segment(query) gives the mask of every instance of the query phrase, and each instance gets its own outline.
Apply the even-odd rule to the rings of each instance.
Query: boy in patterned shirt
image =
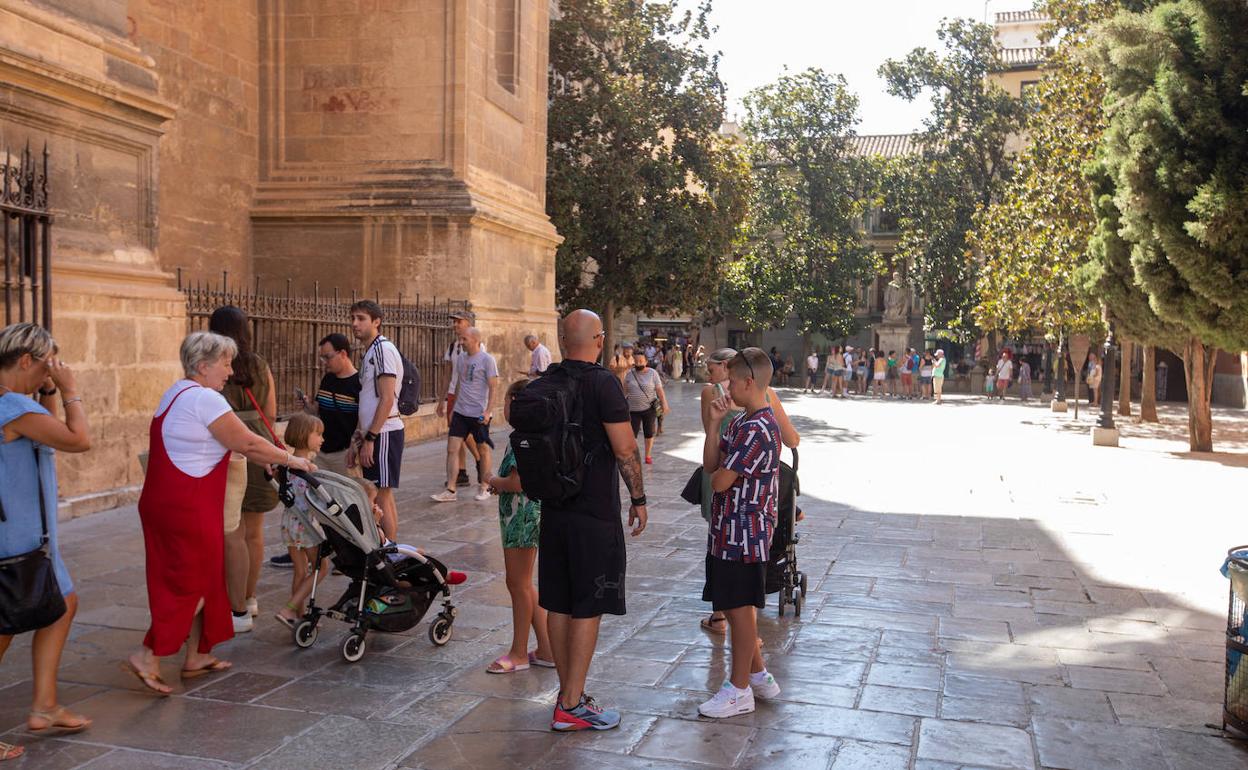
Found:
[[[767,400],[767,387],[774,369],[766,352],[754,347],[744,349],[728,362],[729,393],[713,402],[708,426],[717,426],[733,405],[744,409],[720,436],[709,430],[704,445],[704,471],[710,478],[713,492],[703,601],[711,601],[713,610],[724,612],[729,623],[732,654],[731,676],[711,699],[699,706],[700,715],[721,719],[754,711],[754,698],[766,699],[778,697],[781,688],[766,669],[757,632],[756,608],[765,607],[765,574],[779,491],[780,429]]]

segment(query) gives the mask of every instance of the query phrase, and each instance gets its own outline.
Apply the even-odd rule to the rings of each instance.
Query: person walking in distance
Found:
[[[454,405],[457,373],[456,362],[458,358],[463,356],[462,336],[465,330],[471,326],[475,326],[475,312],[461,308],[450,313],[453,333],[453,339],[442,359],[451,365],[451,374],[445,401],[437,403],[436,412],[439,417],[445,416],[449,430]],[[459,457],[459,473],[455,481],[457,487],[468,486],[470,482],[467,472],[467,456],[470,452],[479,468],[480,457],[475,441],[470,438],[463,442]],[[483,341],[482,348],[486,349]],[[479,483],[484,480],[478,478]]]
[[[377,488],[375,503],[381,512],[380,525],[387,538],[392,541],[397,539],[397,507],[393,493],[399,484],[405,429],[397,407],[398,381],[403,372],[402,357],[393,343],[379,333],[383,317],[382,307],[370,300],[361,300],[350,306],[352,333],[363,349],[359,374],[361,384],[358,429],[363,435],[358,457],[365,478]]]
[[[934,400],[936,404],[942,404],[943,385],[948,368],[948,364],[943,349],[937,349],[935,355],[932,377],[932,385]]]
[[[1021,357],[1019,362],[1018,381],[1020,388],[1020,397],[1023,402],[1028,401],[1032,396],[1032,380],[1031,365],[1026,357]]]
[[[531,353],[529,371],[520,373],[532,378],[540,376],[550,366],[552,359],[549,349],[539,341],[535,335],[529,334],[524,339],[525,346]]]
[[[1009,350],[1002,350],[996,366],[996,393],[999,399],[1004,401],[1006,393],[1009,387],[1012,374],[1013,364]]]
[[[465,354],[457,359],[455,400],[448,437],[446,466],[447,472],[445,489],[431,497],[436,502],[454,502],[457,498],[455,484],[458,474],[462,444],[469,436],[475,441],[480,458],[477,473],[481,481],[474,499],[482,501],[490,499],[488,481],[490,474],[491,450],[494,446],[489,434],[495,398],[498,389],[499,375],[495,359],[482,348],[480,330],[470,326],[461,336]]]
[[[666,413],[668,406],[666,396],[659,373],[648,366],[645,355],[639,352],[634,359],[634,366],[625,378],[624,383],[634,438],[640,430],[644,436],[645,464],[652,464],[652,451],[656,433],[657,413],[660,408]]]
[[[630,419],[628,402],[614,375],[596,364],[602,353],[603,321],[590,310],[580,309],[569,314],[562,322],[563,365],[579,378],[584,453],[587,459],[580,491],[557,504],[543,501],[539,543],[538,585],[540,605],[547,610],[548,631],[559,677],[559,690],[552,717],[552,731],[605,730],[619,726],[619,711],[602,708],[584,690],[603,614],[625,615],[626,553],[620,511],[618,471],[630,495],[629,523],[634,537],[644,532],[648,517],[642,472]]]
[[[812,350],[805,360],[805,383],[803,389],[803,393],[807,392],[814,393],[817,385],[816,379],[818,374],[818,367],[819,359],[817,351]]]
[[[710,421],[716,424],[736,403],[743,409],[721,437],[708,431],[703,449],[703,470],[710,476],[713,495],[703,599],[727,616],[732,650],[731,675],[716,694],[698,707],[700,715],[721,719],[754,711],[756,698],[769,699],[779,696],[780,687],[766,668],[757,629],[756,609],[766,606],[765,580],[771,535],[774,530],[779,487],[781,429],[766,399],[770,365],[764,352],[756,348],[746,348],[729,362],[729,398],[721,397],[711,404]]]

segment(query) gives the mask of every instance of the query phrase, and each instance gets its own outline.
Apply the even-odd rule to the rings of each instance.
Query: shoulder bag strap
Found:
[[[244,391],[255,408],[269,433],[274,443],[278,448],[285,449],[286,447],[278,437],[272,425],[264,412],[259,405],[250,388],[244,388]]]
[[[41,534],[40,547],[43,548],[47,546],[49,539],[46,511],[46,505],[40,470],[39,449],[32,440],[32,449],[34,456],[36,471],[36,482],[38,491],[41,526]]]

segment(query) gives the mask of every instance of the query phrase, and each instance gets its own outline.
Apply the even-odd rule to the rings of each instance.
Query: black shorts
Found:
[[[657,414],[655,408],[652,407],[644,411],[638,412],[630,412],[630,418],[633,432],[635,437],[640,429],[645,439],[655,438],[656,432]]]
[[[364,479],[374,483],[378,488],[397,488],[399,484],[400,472],[405,439],[405,429],[394,429],[396,430],[382,432],[373,446],[372,467],[361,468]]]
[[[449,429],[450,437],[463,438],[470,436],[479,444],[485,444],[493,448],[494,444],[490,436],[490,427],[488,423],[481,422],[479,418],[470,417],[454,411],[451,418]]]
[[[766,603],[765,583],[767,562],[748,563],[717,558],[708,553],[705,558],[706,576],[702,599],[711,602],[713,611],[724,611],[752,605],[758,608],[764,608]]]
[[[547,511],[543,511],[539,536],[538,589],[540,605],[548,611],[569,615],[574,618],[592,618],[603,614],[626,615],[625,596],[626,552],[622,520],[612,519],[599,518],[582,513]]]

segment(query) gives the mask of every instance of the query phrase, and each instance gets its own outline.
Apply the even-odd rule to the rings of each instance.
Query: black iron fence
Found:
[[[40,158],[27,147],[16,155],[5,149],[0,167],[0,217],[3,221],[1,237],[3,245],[3,287],[4,325],[25,321],[37,323],[50,330],[52,325],[50,268],[52,216],[49,211],[48,194],[48,171],[49,155],[46,144]]]
[[[186,297],[189,330],[206,329],[211,312],[224,305],[238,306],[250,319],[255,350],[268,362],[274,376],[279,417],[296,411],[295,387],[312,396],[322,375],[316,345],[327,335],[338,331],[352,340],[348,307],[362,296],[352,291],[349,297],[336,290],[322,295],[318,286],[311,295],[292,294],[289,280],[283,293],[264,293],[258,280],[250,285],[230,283],[228,271],[223,272],[220,284],[185,280],[179,268],[177,284]],[[453,338],[448,313],[469,306],[464,300],[407,300],[400,294],[396,300],[384,301],[378,296],[371,297],[384,308],[382,332],[422,373],[421,402],[433,402],[446,391],[451,370],[442,360]],[[361,351],[353,343],[353,358],[358,365]]]

